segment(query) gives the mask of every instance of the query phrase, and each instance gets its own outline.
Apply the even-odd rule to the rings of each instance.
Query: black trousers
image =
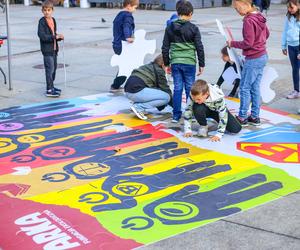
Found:
[[[215,120],[218,124],[219,122],[219,113],[216,111],[211,110],[204,104],[200,104],[194,103],[193,108],[193,112],[196,119],[198,123],[202,126],[206,126],[207,124],[207,118],[211,118]],[[242,127],[236,118],[227,110],[228,114],[228,120],[226,128],[226,131],[232,133],[239,133],[242,128]]]
[[[111,88],[115,89],[119,89],[124,82],[125,84],[125,82],[127,78],[126,76],[116,76],[116,78],[114,80],[113,85],[112,83]]]
[[[51,56],[43,56],[44,62],[45,72],[46,78],[47,90],[50,90],[54,88],[54,82],[56,74],[57,64],[57,54],[55,54]]]

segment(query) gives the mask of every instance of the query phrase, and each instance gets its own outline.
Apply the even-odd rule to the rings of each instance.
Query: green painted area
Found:
[[[172,218],[176,220],[178,224],[172,225],[165,225],[157,218],[152,218],[143,212],[145,206],[163,198],[164,196],[157,198],[148,200],[141,202],[134,208],[119,210],[103,212],[97,214],[97,218],[102,225],[113,233],[123,238],[133,239],[141,243],[146,244],[161,240],[206,224],[221,219],[222,217],[200,220],[189,223],[184,223],[184,220],[201,214],[202,211],[194,204],[198,197],[191,197],[194,195],[188,195],[184,198],[185,202],[176,202],[176,198],[172,198],[168,201],[155,207],[154,212],[161,219],[165,219]],[[233,204],[226,206],[226,200],[215,204],[216,208],[222,209],[235,208],[236,210],[243,211],[279,198],[280,197],[294,192],[300,189],[300,180],[290,176],[282,170],[273,168],[266,166],[262,166],[251,170],[221,178],[202,186],[200,181],[200,188],[197,194],[213,191],[226,185],[235,183],[240,180],[258,174],[259,179],[258,183],[251,185],[244,181],[243,182],[247,187],[230,192],[229,195],[233,195],[241,193],[242,200],[246,197],[243,192],[252,191],[253,197],[243,201],[238,200]],[[122,228],[122,222],[125,218],[140,216],[149,218],[149,220],[154,222],[153,226],[143,230],[132,230],[128,228]],[[264,189],[266,184],[275,189],[260,196],[256,196],[256,188]],[[131,221],[137,227],[142,227],[146,225],[147,221],[137,218]],[[215,198],[217,194],[206,195],[204,201],[208,201]]]

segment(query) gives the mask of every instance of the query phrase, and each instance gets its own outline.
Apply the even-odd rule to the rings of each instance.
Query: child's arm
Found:
[[[131,42],[130,43],[134,41],[133,34],[132,26],[134,21],[132,16],[127,16],[124,18],[123,29],[123,33],[125,38],[127,42]]]
[[[216,102],[216,104],[219,114],[219,123],[218,127],[217,132],[211,139],[213,141],[218,141],[221,139],[225,132],[228,120],[228,114],[224,98],[223,98]],[[218,140],[215,140],[213,139],[217,139],[218,137]]]
[[[196,75],[198,75],[202,74],[205,66],[205,59],[204,48],[201,39],[201,35],[199,29],[197,28],[196,30],[194,44],[195,42],[195,46],[197,53],[198,60],[199,66],[199,73]]]
[[[255,32],[254,25],[252,25],[249,21],[245,21],[243,26],[243,30],[247,30],[247,34],[249,34],[245,37],[242,38],[245,40],[241,41],[229,41],[228,45],[231,47],[242,49],[242,50],[252,48],[255,42]]]
[[[189,99],[188,103],[185,109],[184,116],[184,136],[187,137],[191,137],[192,135],[192,129],[191,129],[193,114],[193,101],[192,101]]]
[[[287,55],[287,35],[288,23],[288,19],[286,16],[285,20],[284,29],[282,33],[281,44],[282,49],[282,53],[285,55]]]
[[[47,34],[45,30],[49,28],[44,24],[43,25],[42,20],[39,21],[38,30],[38,35],[41,41],[46,43],[50,43],[54,42],[55,38],[55,36],[50,34]]]
[[[170,63],[169,53],[170,47],[170,42],[167,30],[167,28],[166,28],[163,40],[163,44],[161,50],[162,48],[162,53],[163,57],[164,65],[168,67]]]

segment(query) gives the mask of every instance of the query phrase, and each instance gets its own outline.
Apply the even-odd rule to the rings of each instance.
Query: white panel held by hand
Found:
[[[140,66],[144,64],[144,59],[147,54],[154,54],[156,47],[156,40],[145,40],[146,30],[137,30],[135,33],[135,38],[133,43],[130,43],[122,41],[122,51],[121,55],[113,55],[111,59],[111,66],[118,66],[119,68],[118,76],[125,76],[129,77],[132,71]]]
[[[261,80],[260,89],[262,100],[264,103],[268,103],[273,100],[276,94],[275,95],[275,91],[270,88],[271,84],[278,76],[278,74],[274,68],[267,66],[265,67],[264,68],[263,75]]]

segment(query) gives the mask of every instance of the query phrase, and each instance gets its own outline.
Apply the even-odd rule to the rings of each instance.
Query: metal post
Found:
[[[6,20],[7,38],[7,44],[8,62],[8,76],[9,90],[12,90],[12,85],[11,78],[12,80],[11,73],[11,54],[10,33],[10,28],[9,21],[10,23],[9,12],[9,0],[6,0]]]

